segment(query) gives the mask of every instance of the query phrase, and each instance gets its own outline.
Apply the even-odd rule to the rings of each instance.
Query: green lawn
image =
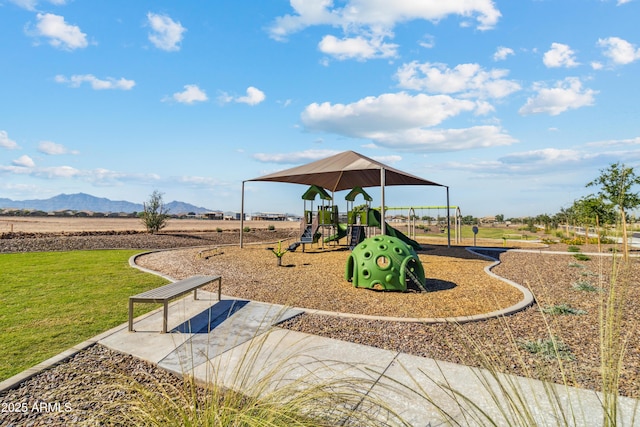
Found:
[[[484,238],[501,239],[505,237],[508,239],[520,239],[522,235],[527,234],[529,239],[538,238],[535,234],[533,235],[530,233],[520,230],[515,226],[511,228],[493,227],[485,227],[479,226],[478,231],[477,238]],[[461,227],[461,238],[468,239],[473,239],[474,235],[471,225],[465,225]],[[430,235],[444,237],[446,233],[427,233],[424,235]],[[455,229],[453,226],[451,230],[451,235],[455,237]],[[416,234],[422,234],[422,230],[416,229]]]
[[[165,279],[130,267],[127,262],[130,256],[141,251],[123,250],[105,250],[101,251],[85,251],[0,254],[0,381],[49,358],[70,347],[113,327],[126,322],[128,314],[128,296],[168,283]],[[136,309],[135,316],[152,309],[151,305],[145,304]]]

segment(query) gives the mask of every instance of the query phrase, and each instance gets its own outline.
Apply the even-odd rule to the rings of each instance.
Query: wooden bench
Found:
[[[172,283],[129,297],[129,326],[128,328],[131,333],[133,330],[133,309],[134,303],[163,303],[163,325],[162,332],[166,334],[167,330],[168,306],[169,301],[192,291],[194,292],[194,300],[197,300],[197,289],[215,281],[218,281],[218,301],[221,297],[221,276],[192,276],[192,277]]]

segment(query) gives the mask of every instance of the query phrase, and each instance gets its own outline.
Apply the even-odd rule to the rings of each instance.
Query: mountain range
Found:
[[[125,213],[140,212],[144,209],[143,204],[126,201],[116,201],[105,198],[101,198],[83,193],[75,194],[62,194],[46,199],[40,199],[17,201],[5,198],[0,198],[0,209],[13,209],[36,210],[48,212],[62,211],[66,210],[111,213]],[[191,212],[199,214],[212,211],[203,207],[198,207],[188,203],[177,201],[173,201],[169,203],[165,203],[165,207],[170,214],[186,214]]]

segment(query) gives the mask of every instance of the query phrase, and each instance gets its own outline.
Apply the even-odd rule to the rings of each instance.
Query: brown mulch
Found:
[[[614,282],[617,295],[624,289],[623,302],[617,302],[622,317],[618,342],[625,342],[624,367],[621,373],[619,390],[622,395],[640,398],[640,338],[635,314],[640,308],[640,259],[632,257],[626,264],[620,257],[614,262],[608,247],[602,247],[600,256],[596,245],[581,246],[581,252],[590,254],[588,260],[578,261],[565,245],[554,245],[529,252],[508,251],[499,255],[501,263],[491,271],[526,287],[534,293],[537,304],[521,312],[508,316],[463,324],[445,323],[435,324],[351,318],[314,314],[304,314],[280,326],[294,330],[467,365],[482,366],[487,363],[478,354],[489,355],[493,367],[504,372],[561,383],[567,378],[567,384],[600,390],[600,311],[605,305]],[[221,274],[223,278],[223,293],[237,297],[312,309],[381,316],[425,318],[472,315],[512,305],[523,298],[521,293],[502,281],[488,276],[483,270],[491,262],[470,253],[460,246],[426,245],[419,255],[432,288],[430,293],[388,293],[355,288],[343,278],[348,251],[332,249],[284,254],[282,267],[277,267],[275,256],[264,246],[241,248],[236,247],[220,248],[207,258],[199,258],[193,249],[146,255],[138,260],[140,265],[180,278],[195,274]],[[565,360],[531,353],[524,347],[543,342],[552,337],[567,351]],[[570,312],[565,314],[542,313],[553,308]]]

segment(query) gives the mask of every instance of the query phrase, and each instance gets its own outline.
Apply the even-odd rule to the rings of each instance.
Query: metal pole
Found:
[[[447,207],[447,230],[448,234],[447,239],[449,249],[451,246],[451,242],[450,221],[450,211],[449,192],[449,188],[450,187],[446,186]]]
[[[242,181],[242,187],[241,204],[241,208],[240,229],[240,248],[243,248],[243,242],[244,222],[244,197],[245,181]]]
[[[381,168],[380,174],[381,196],[381,234],[386,236],[385,206],[385,168]]]

